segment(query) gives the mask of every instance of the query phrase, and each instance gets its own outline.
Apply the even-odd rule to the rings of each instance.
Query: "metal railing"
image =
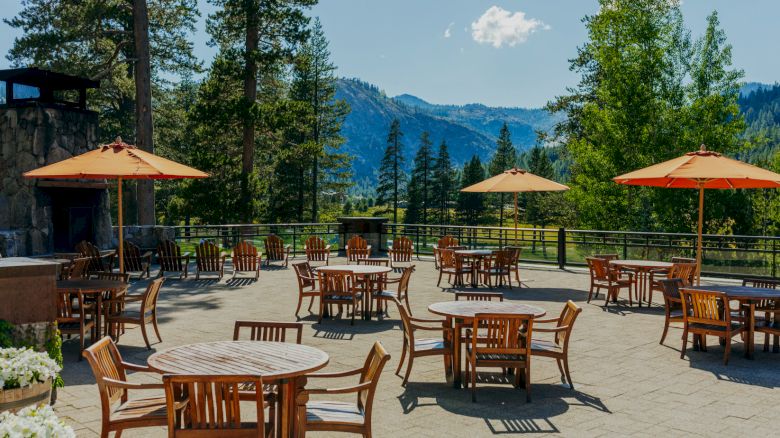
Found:
[[[305,241],[309,236],[318,236],[324,239],[330,245],[333,251],[337,251],[339,244],[339,223],[288,223],[286,224],[264,224],[208,225],[174,226],[175,240],[181,245],[183,250],[194,251],[194,247],[203,240],[211,240],[227,249],[234,247],[237,243],[243,240],[249,241],[259,248],[263,248],[265,238],[269,235],[274,234],[282,238],[285,243],[291,245],[291,254],[303,253]]]

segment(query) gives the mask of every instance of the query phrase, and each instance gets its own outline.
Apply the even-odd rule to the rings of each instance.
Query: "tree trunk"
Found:
[[[258,12],[253,4],[247,11],[247,25],[245,39],[245,62],[244,95],[246,112],[244,116],[242,147],[241,197],[244,210],[242,214],[245,223],[251,223],[252,219],[250,180],[253,172],[255,140],[255,128],[254,117],[251,110],[257,99],[257,65],[254,56],[258,48]]]
[[[153,136],[152,106],[150,76],[151,77],[150,55],[148,29],[148,16],[146,0],[134,0],[133,17],[134,41],[136,61],[134,68],[136,95],[136,146],[145,151],[154,153]],[[156,221],[155,212],[155,201],[153,180],[139,180],[137,193],[138,221],[140,225],[154,225]]]
[[[318,184],[319,162],[318,158],[320,143],[320,121],[321,111],[319,97],[319,79],[318,60],[315,60],[314,75],[313,100],[314,123],[313,138],[315,144],[318,149],[313,157],[312,176],[312,211],[311,222],[316,223],[318,218],[318,195],[319,189]],[[324,145],[323,147],[323,156],[324,154]]]

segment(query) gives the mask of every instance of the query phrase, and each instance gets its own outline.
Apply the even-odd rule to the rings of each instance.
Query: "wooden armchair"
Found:
[[[241,241],[232,249],[233,275],[234,278],[238,272],[251,272],[255,274],[255,279],[258,279],[260,273],[262,260],[258,249],[250,241]]]
[[[204,241],[196,246],[196,280],[199,279],[200,273],[216,273],[220,280],[224,274],[224,265],[227,254],[221,251],[218,245],[209,241]]]
[[[483,281],[487,284],[489,288],[493,288],[494,284],[498,286],[503,286],[505,277],[510,290],[512,287],[511,278],[512,267],[511,269],[513,250],[499,250],[494,252],[492,256],[485,258],[484,263],[478,267],[477,274],[483,276]],[[497,282],[492,281],[496,276]]]
[[[156,335],[159,342],[162,342],[158,327],[156,306],[159,293],[165,278],[163,277],[151,281],[143,295],[138,299],[140,306],[139,310],[129,310],[124,306],[129,302],[135,302],[120,297],[116,299],[104,301],[104,308],[106,312],[105,319],[106,325],[110,328],[109,332],[113,332],[113,336],[118,340],[121,333],[117,328],[126,324],[134,324],[140,326],[142,335],[147,349],[151,349],[147,334],[146,326],[147,322],[152,324]]]
[[[369,258],[371,254],[371,245],[368,245],[366,240],[360,236],[356,235],[349,239],[345,248],[348,262],[357,262],[357,260]]]
[[[687,350],[688,334],[694,334],[694,346],[698,344],[700,348],[706,349],[706,336],[716,336],[725,340],[724,359],[724,365],[728,365],[731,348],[731,340],[733,336],[740,335],[745,331],[745,326],[732,321],[732,316],[729,307],[729,301],[724,293],[720,292],[690,289],[680,288],[684,321],[683,340],[680,358],[684,358]]]
[[[684,319],[682,311],[682,302],[679,289],[684,286],[683,280],[678,278],[669,278],[659,280],[664,300],[664,309],[665,317],[664,326],[661,339],[659,344],[663,344],[669,328],[669,323],[684,323]]]
[[[438,287],[444,274],[448,274],[448,283],[459,286],[464,284],[464,276],[472,277],[475,273],[470,265],[466,263],[463,258],[456,255],[453,249],[439,249],[440,259],[440,264],[439,275],[437,283],[437,287]],[[453,277],[456,278],[454,282],[452,281]]]
[[[672,257],[670,261],[674,264],[675,263],[696,263],[696,259],[695,258],[677,257]]]
[[[102,426],[101,437],[108,437],[110,432],[115,432],[118,437],[123,430],[135,428],[158,426],[166,426],[168,422],[166,412],[166,401],[164,397],[158,397],[130,399],[127,392],[137,390],[164,389],[161,383],[151,384],[131,383],[127,381],[126,375],[127,371],[132,371],[154,373],[151,369],[145,366],[124,362],[117,347],[110,337],[104,337],[82,352],[82,355],[86,358],[94,374],[100,396],[102,412]],[[174,402],[168,408],[173,415],[178,414],[184,407],[184,403]]]
[[[440,264],[440,250],[450,248],[454,246],[457,247],[459,244],[458,239],[453,236],[447,235],[440,238],[437,242],[433,249],[435,268],[439,270]]]
[[[445,370],[451,370],[453,331],[445,319],[429,319],[413,318],[407,308],[397,298],[392,298],[398,309],[403,325],[403,339],[402,354],[395,374],[399,375],[408,351],[409,358],[405,374],[403,379],[402,386],[406,385],[416,357],[440,355],[444,356]],[[415,334],[417,330],[427,332],[436,332],[442,337],[434,337],[416,338]]]
[[[532,330],[534,319],[533,314],[476,314],[473,319],[472,328],[466,331],[466,382],[471,385],[472,401],[476,403],[476,371],[478,367],[486,367],[508,369],[514,369],[514,386],[518,387],[523,382],[526,392],[526,400],[530,402],[530,373],[531,349],[526,340],[532,338]]]
[[[57,314],[55,318],[60,335],[78,335],[80,343],[80,351],[84,350],[86,343],[86,333],[90,333],[90,343],[94,343],[96,336],[96,303],[87,303],[84,294],[78,290],[71,291],[62,291],[58,292],[57,301]]]
[[[299,289],[298,302],[295,314],[298,317],[302,302],[305,297],[310,297],[310,302],[308,310],[310,312],[315,297],[320,297],[321,294],[317,287],[317,277],[308,262],[299,262],[292,265],[296,274]]]
[[[680,279],[682,282],[682,286],[689,286],[693,284],[696,272],[696,263],[678,263],[673,264],[671,268],[663,270],[651,270],[649,277],[650,288],[649,289],[648,303],[652,303],[652,296],[654,291],[663,292],[663,287],[660,280],[665,279]]]
[[[381,284],[382,288],[372,293],[372,301],[377,301],[377,313],[380,313],[383,303],[385,308],[385,313],[387,313],[387,301],[393,300],[395,299],[400,301],[402,300],[406,303],[407,309],[410,309],[408,294],[409,282],[412,274],[415,270],[415,265],[412,265],[405,268],[399,278],[388,279],[384,278]],[[396,291],[388,290],[387,287],[390,284],[396,284]],[[411,314],[411,310],[409,310],[410,316]]]
[[[297,394],[296,401],[298,424],[298,432],[301,436],[305,436],[307,431],[323,431],[346,432],[361,434],[365,437],[371,437],[372,407],[377,385],[383,369],[390,356],[378,340],[373,346],[362,368],[344,372],[311,374],[306,377],[310,380],[340,378],[359,375],[359,383],[353,386],[328,389],[304,389]],[[356,403],[333,401],[312,401],[310,396],[346,394],[356,394]]]
[[[616,253],[608,253],[604,254],[596,254],[591,257],[607,260],[607,261],[618,260],[620,256]]]
[[[410,263],[414,252],[412,240],[405,236],[401,236],[394,239],[391,247],[388,251],[388,255],[390,260],[390,266],[395,268],[397,264],[404,263]]]
[[[88,269],[88,274],[91,275],[100,272],[111,272],[113,268],[114,260],[117,251],[105,251],[101,252],[95,245],[87,241],[82,241],[77,244],[75,250],[79,253],[81,257],[86,257],[90,259],[90,263]]]
[[[158,276],[163,276],[165,272],[177,272],[180,274],[180,278],[186,278],[188,274],[188,267],[190,260],[190,253],[186,252],[182,254],[181,249],[174,241],[164,240],[158,245],[157,252],[157,256],[160,269]]]
[[[503,249],[511,252],[509,256],[510,261],[509,268],[510,266],[510,271],[514,272],[518,287],[522,288],[524,284],[519,275],[519,271],[520,257],[522,251],[522,247],[516,246],[507,246]]]
[[[321,238],[317,236],[310,236],[306,241],[304,247],[308,263],[317,262],[324,262],[325,265],[328,265],[331,245],[326,245],[326,242]]]
[[[266,264],[268,267],[272,261],[278,261],[283,262],[286,268],[288,265],[289,256],[291,249],[291,245],[285,245],[281,237],[270,233],[265,240]]]
[[[765,299],[760,301],[755,304],[755,313],[754,317],[755,325],[755,332],[760,333],[764,333],[764,351],[769,351],[769,340],[770,334],[773,338],[773,352],[780,352],[780,300]],[[756,278],[744,278],[742,284],[742,286],[771,289],[777,289],[780,284],[780,280],[776,279]],[[745,306],[745,311],[749,311],[749,307]]]
[[[561,376],[561,381],[567,381],[570,389],[574,389],[569,370],[568,355],[569,343],[574,324],[582,309],[576,305],[573,301],[569,300],[565,305],[558,318],[546,319],[534,319],[534,332],[539,333],[545,332],[555,334],[552,341],[537,339],[531,339],[531,355],[536,356],[549,357],[556,360]],[[555,328],[549,328],[539,327],[538,324],[555,324]]]
[[[168,427],[168,438],[178,437],[185,438],[225,437],[240,438],[249,437],[266,438],[266,426],[264,409],[266,405],[263,392],[262,376],[257,375],[163,375],[163,382],[167,412],[166,423]],[[241,417],[240,400],[253,400],[256,421],[246,422]],[[235,388],[249,382],[255,389],[251,393],[251,397],[241,398]],[[181,422],[176,408],[186,402],[186,414]]]
[[[357,284],[356,276],[350,271],[318,271],[318,276],[320,287],[320,305],[319,318],[318,322],[321,324],[326,305],[335,304],[342,306],[352,307],[351,322],[353,326],[358,305],[361,305],[361,312],[365,315],[365,309],[361,291]],[[332,311],[330,315],[332,317]]]
[[[91,260],[89,257],[80,257],[72,260],[70,264],[61,272],[60,277],[63,280],[88,278],[88,271]]]
[[[598,297],[598,291],[603,288],[607,290],[605,297],[605,308],[611,299],[616,302],[620,289],[627,288],[628,290],[629,305],[632,305],[633,274],[629,273],[623,272],[611,266],[606,259],[591,257],[586,258],[590,276],[590,288],[587,302],[590,302],[595,290]]]
[[[123,246],[124,269],[126,273],[139,273],[139,279],[142,279],[145,274],[147,278],[150,278],[150,267],[152,263],[152,251],[147,251],[142,254],[139,246],[125,239]]]

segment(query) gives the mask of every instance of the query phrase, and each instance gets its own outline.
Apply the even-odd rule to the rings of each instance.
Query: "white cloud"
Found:
[[[550,26],[535,18],[527,18],[525,12],[519,11],[513,13],[498,6],[493,6],[486,10],[484,14],[471,24],[471,30],[472,38],[477,42],[481,44],[490,44],[496,48],[500,48],[505,44],[511,47],[526,41],[531,34],[539,30],[549,30]]]
[[[455,23],[453,22],[451,22],[447,27],[444,32],[444,38],[450,38],[452,34],[451,32],[453,27]]]

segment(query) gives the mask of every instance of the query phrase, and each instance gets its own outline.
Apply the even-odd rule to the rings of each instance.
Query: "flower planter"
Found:
[[[50,378],[41,383],[36,383],[26,387],[0,390],[0,412],[9,411],[13,413],[18,411],[25,407],[33,405],[49,404],[51,400],[52,382]]]

